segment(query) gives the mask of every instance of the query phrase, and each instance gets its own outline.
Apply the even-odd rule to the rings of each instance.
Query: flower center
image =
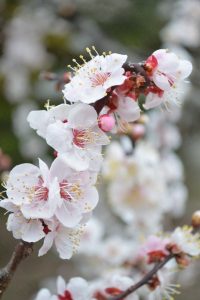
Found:
[[[61,198],[62,198],[67,201],[71,201],[74,200],[74,201],[82,196],[82,191],[79,185],[80,184],[73,183],[75,184],[68,183],[67,180],[63,180],[59,185],[60,185],[60,194]]]
[[[105,72],[107,73],[94,73],[92,77],[90,77],[90,78],[92,85],[91,85],[92,87],[103,86],[104,84],[111,75],[111,73],[109,72]]]
[[[34,186],[30,188],[27,188],[27,193],[30,200],[30,201],[34,200],[35,201],[47,201],[48,199],[49,189],[47,187],[43,186],[44,182],[43,178],[40,175],[37,185]]]
[[[58,295],[58,299],[61,300],[73,300],[72,296],[70,292],[66,290],[64,294],[65,295]]]
[[[80,148],[84,148],[86,145],[95,143],[98,137],[98,134],[94,132],[93,133],[90,129],[80,130],[74,129],[73,132],[74,137],[73,139],[73,143]]]

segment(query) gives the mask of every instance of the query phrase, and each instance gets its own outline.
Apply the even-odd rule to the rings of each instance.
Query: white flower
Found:
[[[92,283],[90,287],[92,292],[93,292],[93,297],[96,299],[109,299],[122,293],[127,289],[134,284],[134,282],[130,277],[124,276],[117,274],[110,276],[110,274],[108,274],[108,275],[101,279],[96,282]],[[137,293],[133,293],[131,294],[124,299],[128,300],[137,300],[139,299]]]
[[[149,57],[146,62],[147,66],[149,63],[151,68],[152,67],[150,78],[155,84],[158,88],[164,91],[168,90],[178,82],[178,81],[183,80],[189,76],[192,70],[192,64],[188,61],[179,59],[177,55],[165,49],[160,49],[154,52],[153,52],[152,56]],[[153,64],[151,64],[152,62],[153,60]]]
[[[92,300],[92,297],[90,296],[89,287],[87,281],[80,277],[75,277],[70,279],[68,283],[66,284],[64,280],[60,275],[57,280],[57,288],[58,298],[61,299],[80,300]]]
[[[32,128],[36,129],[38,134],[46,138],[48,144],[53,147],[64,160],[73,168],[78,170],[82,170],[90,168],[90,170],[99,171],[102,160],[101,151],[101,146],[109,143],[109,139],[105,133],[99,128],[97,114],[94,108],[89,105],[83,103],[72,105],[62,104],[54,108],[52,108],[48,111],[37,111],[31,112],[28,117],[28,120]]]
[[[39,252],[39,256],[41,256],[47,253],[53,245],[54,243],[61,259],[70,259],[74,253],[75,252],[76,252],[80,242],[80,238],[83,231],[83,228],[80,226],[72,229],[64,227],[56,218],[54,218],[50,220],[45,220],[43,221],[43,225],[45,229],[46,234],[43,245],[40,249]]]
[[[41,160],[39,160],[39,168],[31,164],[26,163],[24,164],[18,165],[12,169],[9,175],[6,185],[6,191],[8,199],[14,204],[20,207],[20,211],[21,211],[25,218],[48,218],[52,217],[58,204],[60,197],[60,189],[59,184],[56,178],[50,181],[49,174],[49,170],[46,164]]]
[[[4,208],[8,211],[11,212],[8,217],[7,224],[7,230],[12,232],[15,239],[21,239],[27,242],[36,242],[43,238],[45,234],[43,230],[43,226],[41,221],[37,219],[33,220],[34,219],[25,219],[18,207],[8,200],[4,200],[0,201],[0,207]]]
[[[72,79],[71,82],[65,85],[63,92],[65,99],[72,102],[76,102],[80,101],[86,103],[92,103],[104,97],[107,93],[107,91],[110,87],[122,84],[126,78],[123,74],[124,74],[123,64],[124,64],[128,56],[114,53],[109,55],[103,56],[98,55],[94,57],[88,62],[87,62],[76,71],[75,75]]]
[[[93,210],[98,201],[98,193],[95,187],[93,186],[96,181],[96,174],[87,171],[77,172],[72,169],[65,163],[63,163],[62,159],[56,158],[52,164],[50,170],[43,161],[39,160],[39,168],[31,164],[22,164],[17,166],[11,171],[7,182],[6,189],[7,197],[11,202],[20,207],[20,210],[25,218],[40,219],[50,219],[54,214],[64,226],[73,227],[77,225],[84,216],[84,215]]]
[[[190,256],[196,256],[200,255],[200,236],[198,233],[194,234],[192,232],[192,228],[190,227],[182,227],[184,228],[179,227],[175,229],[175,230],[171,235],[170,241],[176,245],[181,251]]]

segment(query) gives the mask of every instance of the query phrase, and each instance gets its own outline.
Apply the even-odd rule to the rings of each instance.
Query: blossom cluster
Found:
[[[121,294],[140,279],[144,273],[148,273],[152,264],[161,262],[168,257],[172,257],[173,259],[167,262],[164,268],[158,272],[143,286],[134,293],[128,295],[125,299],[131,300],[146,299],[160,299],[164,296],[164,299],[171,299],[171,296],[180,292],[176,289],[180,286],[178,285],[170,283],[174,275],[177,265],[183,267],[187,266],[190,259],[196,257],[200,254],[200,235],[192,233],[192,228],[186,227],[182,228],[178,227],[170,234],[157,236],[155,235],[150,236],[147,240],[138,250],[137,258],[134,261],[130,251],[126,258],[126,264],[121,264],[121,268],[105,273],[102,277],[95,280],[89,281],[79,277],[73,278],[66,284],[62,277],[58,277],[57,284],[57,293],[53,295],[51,293],[48,289],[41,289],[34,300],[56,300],[60,299],[75,300],[106,300]],[[138,273],[133,281],[131,274],[135,268]],[[142,264],[143,261],[147,264]]]
[[[47,144],[53,148],[55,158],[49,168],[43,160],[39,159],[39,167],[28,163],[18,165],[11,171],[5,184],[7,197],[0,202],[0,206],[10,212],[7,224],[8,230],[13,232],[14,237],[29,242],[36,242],[44,238],[44,243],[38,254],[43,255],[55,244],[61,258],[70,258],[77,248],[82,231],[97,203],[99,197],[95,185],[102,162],[102,146],[109,144],[109,138],[107,132],[115,132],[140,118],[142,108],[149,109],[171,100],[167,96],[172,95],[182,81],[191,74],[192,66],[190,62],[178,58],[175,54],[163,49],[156,51],[142,64],[126,64],[127,56],[114,53],[99,55],[93,46],[93,52],[88,48],[86,49],[92,59],[87,62],[84,57],[80,56],[82,64],[73,59],[77,66],[71,68],[74,73],[68,75],[69,79],[63,88],[64,103],[54,106],[46,105],[46,110],[31,111],[27,119],[31,128],[35,129],[38,135],[45,139]],[[147,172],[143,172],[142,166],[135,166],[141,173],[140,180],[146,190],[142,191],[143,195],[147,193],[150,198],[144,209],[148,209],[157,201],[148,188],[148,184],[152,187],[153,182]],[[162,183],[162,176],[158,175],[160,182],[153,185],[158,194],[163,193],[164,187]],[[114,200],[120,202],[121,195],[130,189],[124,184],[125,191],[119,190]],[[139,196],[140,181],[134,187],[134,192]],[[144,104],[140,103],[140,95],[146,96]],[[167,202],[163,201],[161,205],[161,210],[166,209]],[[114,202],[115,209],[121,209],[119,203]],[[144,207],[139,207],[137,214],[142,213]],[[148,167],[152,168],[151,161]],[[139,150],[138,156],[143,152]],[[130,171],[135,173],[134,168]],[[131,217],[127,216],[126,221]],[[123,174],[123,170],[118,171]]]

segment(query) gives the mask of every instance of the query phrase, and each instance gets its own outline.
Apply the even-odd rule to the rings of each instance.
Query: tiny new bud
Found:
[[[192,226],[195,228],[200,228],[200,210],[199,210],[195,212],[194,213],[192,216]]]
[[[112,130],[114,128],[115,124],[115,120],[113,116],[109,114],[102,114],[104,115],[99,116],[99,126],[104,132],[108,132]]]

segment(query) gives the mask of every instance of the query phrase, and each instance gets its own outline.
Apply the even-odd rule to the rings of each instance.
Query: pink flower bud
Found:
[[[112,130],[114,128],[115,124],[115,120],[113,116],[109,114],[104,114],[100,116],[99,119],[99,126],[104,132],[108,132]]]

